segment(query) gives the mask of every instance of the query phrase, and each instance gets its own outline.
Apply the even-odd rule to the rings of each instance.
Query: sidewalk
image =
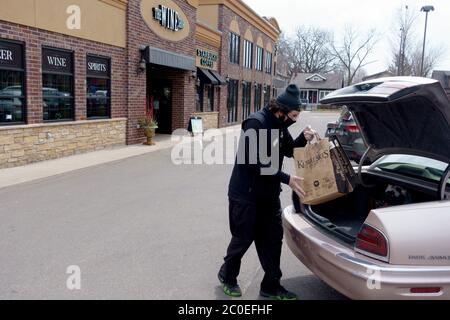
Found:
[[[156,146],[133,145],[98,151],[51,160],[31,164],[24,166],[4,169],[0,169],[0,189],[23,183],[45,178],[99,165],[113,162],[171,148],[177,143],[172,141],[172,135],[157,135],[154,139]],[[240,130],[240,125],[231,127],[218,129],[225,135],[229,129],[231,131]],[[190,141],[197,138],[190,138]]]

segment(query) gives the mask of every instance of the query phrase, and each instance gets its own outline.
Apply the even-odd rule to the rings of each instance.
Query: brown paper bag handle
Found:
[[[320,135],[316,132],[315,135],[317,142],[320,142],[322,139]],[[308,144],[312,144],[312,141],[308,141]]]

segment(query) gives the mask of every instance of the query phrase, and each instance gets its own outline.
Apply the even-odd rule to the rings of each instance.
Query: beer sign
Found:
[[[23,61],[23,45],[13,42],[4,41],[0,41],[0,68],[17,69],[23,69],[24,64]]]

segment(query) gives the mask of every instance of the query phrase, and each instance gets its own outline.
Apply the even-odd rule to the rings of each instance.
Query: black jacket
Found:
[[[251,202],[268,201],[277,200],[281,192],[281,183],[289,185],[290,175],[282,171],[284,157],[292,158],[294,149],[300,147],[304,147],[307,143],[303,133],[294,141],[288,129],[282,127],[279,121],[267,107],[262,110],[251,115],[242,125],[243,133],[240,139],[237,158],[230,181],[228,194],[230,198]],[[257,134],[257,146],[251,145],[246,137],[252,128],[257,132],[262,129],[268,130],[266,136]],[[278,164],[260,160],[265,160],[265,155],[272,158],[271,150],[271,146],[275,146],[279,143],[278,154],[272,157],[278,156]],[[260,138],[265,138],[267,141],[267,150],[260,150]],[[271,175],[263,174],[261,170],[271,168],[273,172]],[[243,159],[245,154],[245,162],[237,160]],[[256,149],[257,162],[254,155]],[[270,133],[274,132],[274,136]],[[273,149],[275,153],[277,149]]]

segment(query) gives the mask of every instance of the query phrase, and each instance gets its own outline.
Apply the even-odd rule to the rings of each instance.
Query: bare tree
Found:
[[[332,43],[332,48],[334,56],[338,60],[340,68],[341,68],[345,76],[346,85],[351,85],[354,81],[355,77],[362,68],[363,68],[374,61],[368,61],[369,56],[374,50],[378,40],[375,29],[371,29],[363,36],[351,26],[346,26],[341,41]]]
[[[278,43],[278,51],[279,57],[277,58],[288,66],[288,74],[290,77],[294,74],[299,73],[328,73],[334,69],[335,58],[331,49],[331,45],[332,33],[315,27],[298,27],[296,34],[292,37],[288,37],[283,34]]]
[[[294,65],[295,64],[293,60],[293,50],[292,41],[287,37],[285,33],[282,33],[278,41],[278,53],[277,60],[278,58],[277,67],[280,69],[286,69],[288,78],[292,77],[295,68]]]
[[[414,50],[415,34],[415,28],[414,28],[418,15],[414,9],[411,10],[408,6],[398,8],[395,17],[395,22],[393,26],[392,34],[395,35],[390,39],[392,52],[391,65],[388,67],[390,72],[399,76],[410,75],[412,71],[412,63],[410,53]]]
[[[431,76],[432,72],[442,59],[446,51],[444,47],[433,46],[430,44],[427,45],[427,49],[424,58],[423,72],[421,75],[421,63],[423,47],[422,48],[423,43],[419,41],[416,45],[410,56],[411,62],[411,76],[427,77]]]
[[[325,30],[315,27],[306,27],[302,26],[297,28],[296,36],[292,40],[292,49],[291,49],[293,61],[293,71],[300,73],[328,73],[333,69],[335,58],[332,53],[331,46],[332,34]]]
[[[391,38],[391,62],[389,69],[391,72],[400,76],[430,76],[432,71],[440,61],[445,53],[444,47],[434,46],[428,42],[424,58],[424,69],[422,75],[420,71],[422,54],[422,49],[421,35],[416,32],[417,23],[419,10],[415,7],[405,7],[399,8],[395,18],[394,27],[394,38]]]

